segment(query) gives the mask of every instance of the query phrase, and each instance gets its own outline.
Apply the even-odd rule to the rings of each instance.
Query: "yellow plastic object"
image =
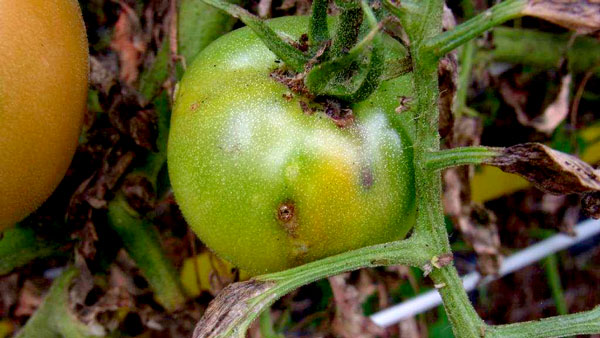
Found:
[[[591,126],[584,129],[579,134],[581,138],[589,144],[590,144],[581,155],[581,158],[588,163],[593,164],[600,162],[600,123],[595,125]]]
[[[76,148],[86,104],[88,77],[88,49],[85,28],[77,0],[0,0],[0,230],[13,225],[33,211],[52,193],[66,172]]]
[[[472,201],[481,203],[495,199],[515,192],[530,186],[529,182],[517,175],[506,173],[495,167],[487,166],[482,166],[477,169],[476,173],[471,182]],[[600,162],[600,123],[586,128],[580,131],[579,135],[586,143],[590,144],[581,155],[581,159],[588,163],[593,164]]]
[[[181,281],[186,293],[192,297],[197,297],[203,292],[208,292],[214,295],[216,290],[213,290],[211,280],[213,278],[220,278],[225,281],[231,281],[234,277],[232,273],[233,265],[219,258],[210,252],[206,251],[194,257],[187,258],[184,263],[180,272]],[[244,280],[249,278],[248,274],[240,270],[240,279]],[[196,267],[193,266],[195,262]]]
[[[4,338],[11,337],[13,332],[15,328],[12,322],[6,319],[0,321],[0,338]]]

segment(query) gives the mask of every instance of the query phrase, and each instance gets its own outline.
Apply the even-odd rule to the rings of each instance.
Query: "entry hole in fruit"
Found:
[[[279,205],[278,210],[278,219],[284,223],[288,223],[292,221],[294,217],[294,204],[288,201],[283,203]]]

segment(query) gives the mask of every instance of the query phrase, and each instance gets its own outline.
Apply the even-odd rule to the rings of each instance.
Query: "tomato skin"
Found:
[[[52,193],[66,172],[76,147],[85,109],[88,78],[88,50],[85,28],[77,0],[0,0],[0,110],[0,230],[13,225],[33,211]]]
[[[179,87],[172,118],[168,149],[169,172],[176,198],[187,221],[203,242],[220,256],[252,274],[278,271],[328,256],[368,245],[386,242],[404,237],[413,224],[414,194],[411,141],[395,108],[401,95],[409,95],[409,80],[404,78],[386,82],[368,99],[352,107],[356,119],[352,126],[341,128],[322,113],[308,114],[302,111],[298,96],[289,99],[290,90],[268,76],[278,65],[276,58],[248,28],[242,28],[219,39],[202,52],[188,69]],[[296,39],[306,31],[308,20],[304,17],[287,17],[269,21],[272,28]]]

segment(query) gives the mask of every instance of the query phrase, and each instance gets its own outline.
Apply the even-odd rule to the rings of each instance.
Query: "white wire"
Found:
[[[560,251],[600,233],[600,220],[589,220],[579,223],[575,228],[576,236],[572,237],[564,234],[556,234],[514,254],[504,259],[497,276],[488,276],[482,279],[478,272],[472,272],[462,277],[463,284],[467,292],[474,290],[477,286],[486,284],[494,280],[504,276],[522,268],[556,252]],[[442,303],[440,295],[436,290],[432,290],[409,300],[376,313],[369,317],[376,324],[382,327],[390,326],[399,322],[404,319],[411,317],[426,311],[435,307]]]

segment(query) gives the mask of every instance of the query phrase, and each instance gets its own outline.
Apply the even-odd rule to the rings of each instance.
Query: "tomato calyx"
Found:
[[[254,31],[267,47],[285,63],[285,68],[271,74],[274,79],[284,84],[293,91],[309,98],[323,97],[349,103],[355,103],[365,100],[378,88],[382,81],[397,77],[410,71],[406,61],[398,62],[387,62],[384,56],[386,48],[381,31],[385,20],[378,22],[373,9],[365,0],[336,0],[336,4],[340,11],[333,33],[330,33],[327,14],[328,0],[314,0],[307,34],[302,35],[299,41],[292,41],[276,32],[264,21],[240,7],[221,0],[203,0],[209,4],[226,11],[231,15],[239,18]],[[375,6],[379,14],[384,14],[381,7]]]

